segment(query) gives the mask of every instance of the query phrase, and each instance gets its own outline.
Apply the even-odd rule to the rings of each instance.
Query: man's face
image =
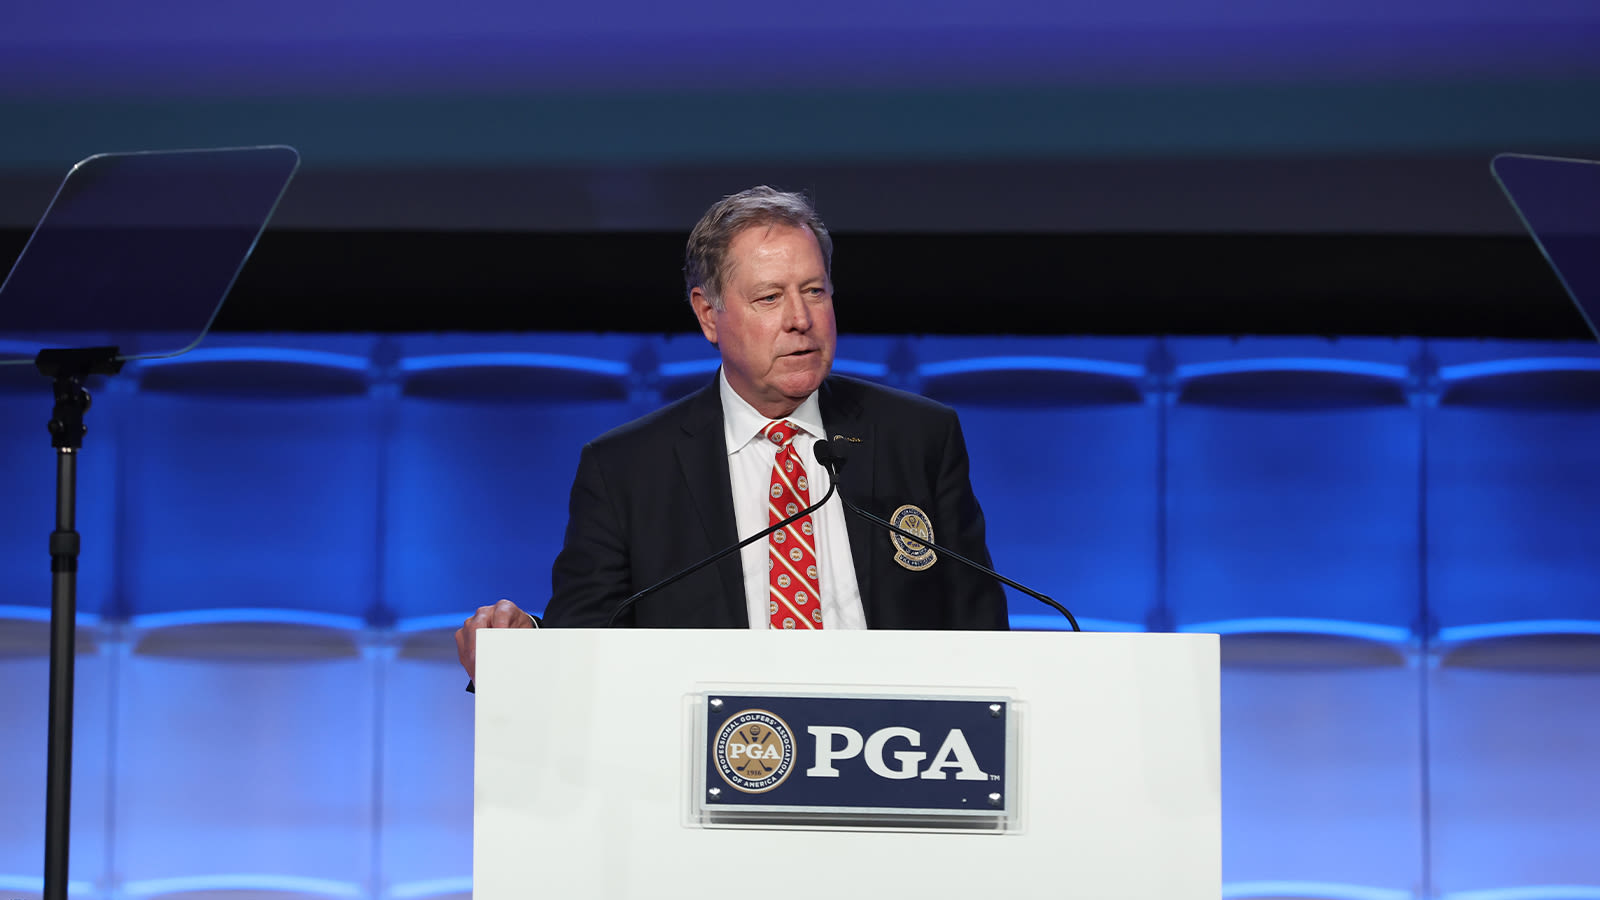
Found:
[[[731,242],[722,293],[724,309],[715,311],[701,288],[691,291],[691,301],[705,337],[719,348],[724,371],[732,389],[765,416],[776,419],[789,415],[808,396],[818,388],[831,370],[837,336],[831,291],[821,250],[814,234],[807,228],[783,225],[759,226],[740,231]]]

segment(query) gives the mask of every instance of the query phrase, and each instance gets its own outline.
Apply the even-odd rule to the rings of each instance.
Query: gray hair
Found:
[[[729,248],[737,235],[749,227],[780,225],[808,228],[817,239],[822,255],[825,269],[831,281],[832,240],[828,230],[807,198],[799,193],[785,192],[763,185],[727,196],[710,207],[692,230],[687,243],[683,270],[687,295],[697,287],[703,290],[714,309],[723,310],[722,290],[727,273]]]

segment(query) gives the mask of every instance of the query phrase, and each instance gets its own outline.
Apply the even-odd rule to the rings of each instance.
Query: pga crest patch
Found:
[[[788,725],[774,714],[762,709],[748,709],[733,714],[720,728],[712,745],[713,765],[726,783],[738,791],[754,794],[767,792],[779,786],[788,776],[794,765],[796,751],[794,737]]]
[[[912,541],[898,534],[889,532],[890,541],[896,551],[894,561],[905,569],[919,571],[929,568],[937,561],[937,555],[932,549],[924,544]],[[888,520],[895,526],[930,541],[936,540],[928,515],[915,505],[905,504],[894,511]]]

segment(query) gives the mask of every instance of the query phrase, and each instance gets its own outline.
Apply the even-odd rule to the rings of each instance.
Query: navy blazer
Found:
[[[543,622],[550,627],[601,627],[622,600],[741,539],[736,530],[718,381],[679,401],[598,437],[583,448],[572,489],[565,542],[552,570],[553,592]],[[888,519],[901,505],[911,504],[928,514],[934,541],[988,565],[984,518],[970,485],[968,456],[956,411],[923,397],[834,375],[819,390],[820,411],[830,437],[848,442],[847,463],[840,469],[839,490],[864,509]],[[1004,629],[1008,627],[1005,593],[993,579],[943,557],[920,571],[900,564],[888,531],[847,512],[849,542],[868,627],[898,629]],[[640,601],[617,624],[644,627],[749,627],[740,554],[736,553]]]

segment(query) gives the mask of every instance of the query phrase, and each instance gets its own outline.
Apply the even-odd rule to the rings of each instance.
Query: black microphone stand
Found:
[[[47,783],[43,900],[67,900],[68,858],[70,827],[71,761],[74,689],[76,592],[80,535],[75,529],[77,460],[87,428],[82,420],[92,401],[83,384],[90,375],[116,375],[124,365],[115,346],[94,348],[42,350],[34,361],[39,373],[54,380],[55,407],[48,427],[57,453],[56,480],[56,526],[49,539],[52,576],[51,632],[49,673]]]
[[[833,478],[827,491],[822,499],[773,525],[690,566],[642,590],[622,601],[607,620],[606,627],[612,627],[623,613],[632,608],[638,601],[727,556],[787,526],[821,508],[836,493],[837,479]]]
[[[934,542],[928,538],[903,529],[855,505],[841,492],[838,497],[849,511],[913,542],[933,548],[936,552],[944,554],[1048,605],[1065,616],[1074,632],[1082,632],[1075,618],[1065,607],[1046,595],[1029,588],[995,571],[989,567]],[[838,482],[838,469],[845,459],[829,442],[818,441],[814,448],[814,454],[818,462],[830,471],[831,480],[830,495]]]

